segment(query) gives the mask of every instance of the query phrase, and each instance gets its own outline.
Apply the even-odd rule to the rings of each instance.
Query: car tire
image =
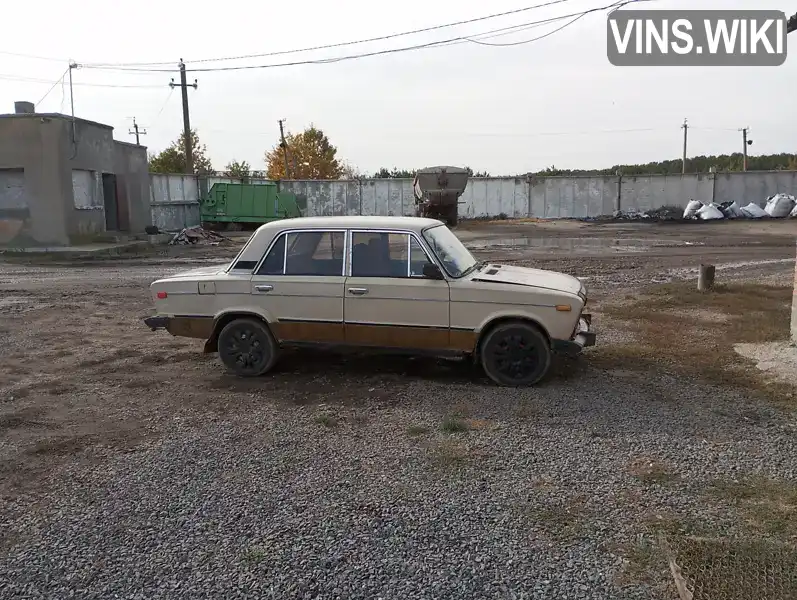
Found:
[[[240,318],[232,321],[223,327],[218,337],[218,352],[221,361],[227,369],[241,377],[254,377],[264,374],[274,366],[278,357],[278,346],[268,327],[262,321],[252,318]]]
[[[539,382],[547,373],[551,365],[552,353],[548,339],[535,325],[518,321],[499,324],[488,332],[480,345],[479,356],[482,367],[489,378],[499,385],[511,387],[530,386]]]

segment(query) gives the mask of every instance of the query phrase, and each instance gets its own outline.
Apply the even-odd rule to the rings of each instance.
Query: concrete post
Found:
[[[790,330],[791,330],[791,338],[792,344],[797,344],[797,259],[795,262],[795,274],[793,288],[793,293],[792,306]]]
[[[701,264],[699,268],[698,283],[698,290],[704,292],[713,289],[715,277],[715,266],[713,265]]]

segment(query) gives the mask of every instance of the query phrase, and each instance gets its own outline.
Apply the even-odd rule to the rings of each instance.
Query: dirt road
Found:
[[[0,262],[0,595],[5,598],[106,597],[187,598],[223,597],[326,598],[659,598],[665,593],[667,574],[649,544],[659,530],[792,541],[797,533],[787,519],[778,532],[741,502],[749,478],[766,477],[772,493],[755,506],[796,508],[797,493],[785,483],[797,477],[797,436],[792,413],[757,393],[755,385],[726,386],[702,377],[659,348],[649,357],[616,350],[630,339],[645,343],[638,328],[622,323],[623,307],[652,284],[689,279],[702,261],[718,265],[718,281],[774,286],[766,297],[771,315],[784,312],[793,275],[797,222],[692,224],[471,223],[457,233],[481,258],[565,271],[587,279],[599,329],[599,346],[577,361],[560,361],[544,385],[526,390],[497,389],[467,363],[295,353],[285,357],[274,374],[254,382],[225,375],[215,356],[201,355],[201,343],[150,332],[140,322],[151,310],[146,286],[158,276],[231,258],[239,246],[161,249],[159,254],[77,264]],[[678,319],[655,323],[666,332],[678,327]],[[721,318],[738,319],[739,311],[731,310]]]

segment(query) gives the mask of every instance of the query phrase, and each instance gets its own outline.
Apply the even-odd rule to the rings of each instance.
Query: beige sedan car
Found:
[[[548,372],[553,352],[574,355],[595,343],[590,315],[583,312],[588,298],[581,280],[561,273],[478,261],[447,226],[437,220],[411,217],[301,217],[270,222],[257,229],[232,263],[188,271],[152,282],[151,292],[157,314],[144,320],[152,330],[165,329],[173,335],[205,339],[205,352],[218,352],[224,366],[241,376],[258,376],[272,369],[283,347],[307,345],[375,349],[441,356],[473,356],[491,379],[502,386],[534,385]]]

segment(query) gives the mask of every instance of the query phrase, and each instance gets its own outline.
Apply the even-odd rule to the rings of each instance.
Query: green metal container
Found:
[[[270,221],[301,216],[301,212],[294,194],[278,191],[277,183],[253,184],[214,183],[200,205],[200,215],[202,223],[239,223],[262,224]]]

